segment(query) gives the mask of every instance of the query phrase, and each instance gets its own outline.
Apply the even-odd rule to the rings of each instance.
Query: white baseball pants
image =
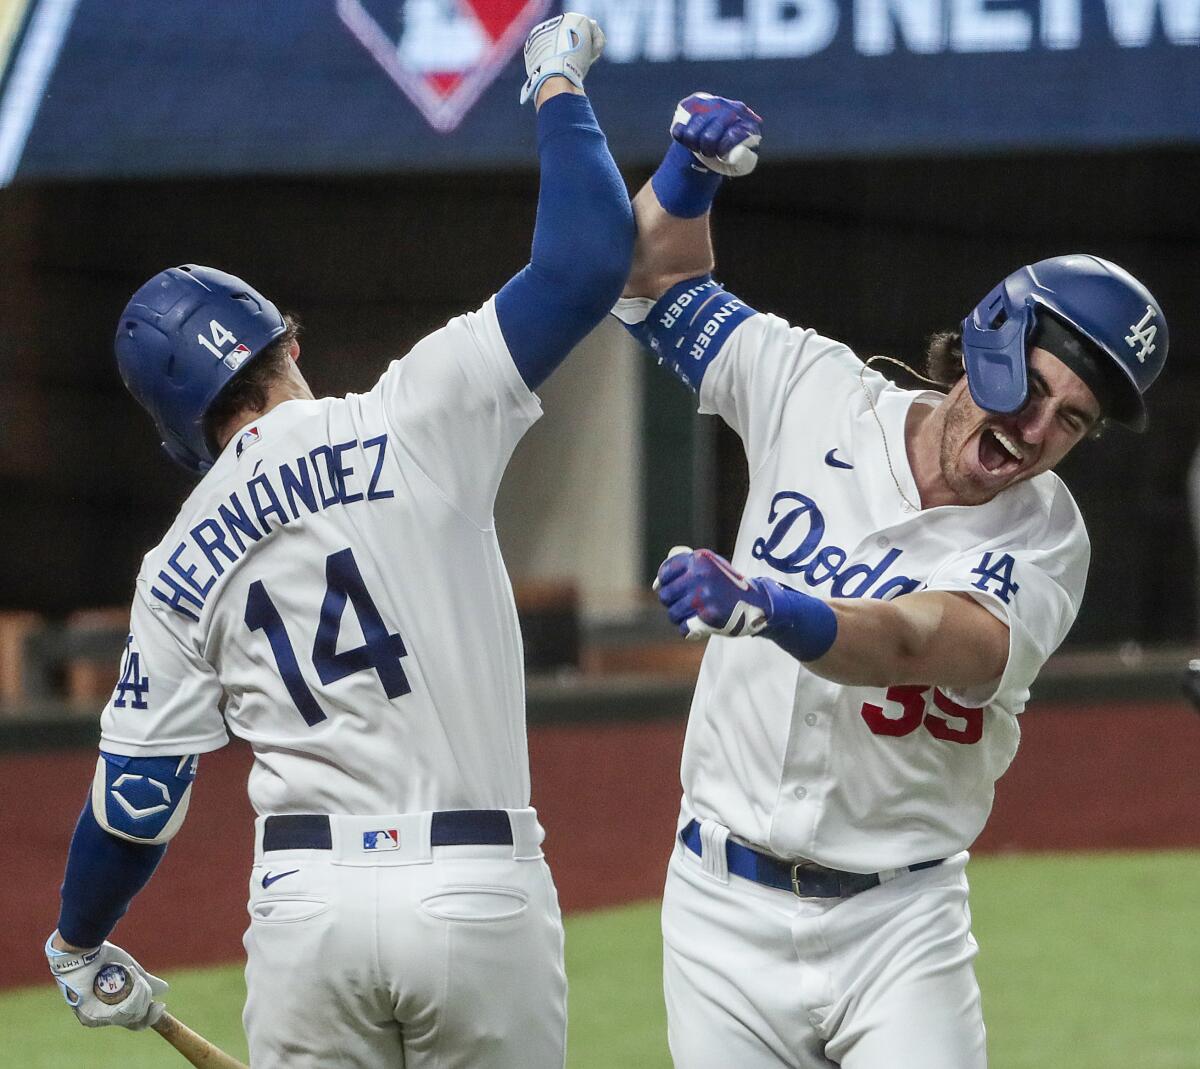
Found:
[[[262,850],[262,817],[258,822],[255,863],[250,884],[250,925],[245,935],[247,998],[243,1020],[255,1069],[563,1069],[567,1007],[562,924],[555,888],[541,851],[542,830],[532,809],[510,811],[513,845],[429,846],[429,814],[331,818],[332,849]],[[376,834],[379,830],[396,831],[396,845]]]
[[[679,1069],[986,1069],[986,1050],[979,991],[972,963],[978,948],[971,934],[964,852],[936,867],[908,874],[846,899],[803,898],[728,874],[722,850],[703,861],[677,840],[669,867],[663,904],[664,980],[670,1050]]]

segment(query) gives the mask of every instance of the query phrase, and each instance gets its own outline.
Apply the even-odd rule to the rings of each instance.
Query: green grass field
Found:
[[[1200,1057],[1200,852],[1144,854],[1028,856],[977,859],[970,866],[976,936],[982,946],[977,968],[983,990],[992,1069],[1196,1069]],[[656,903],[650,903],[569,918],[567,964],[571,987],[570,1069],[669,1069],[662,1004]],[[0,995],[0,1062],[7,1066],[36,1069],[85,1066],[89,1069],[171,1069],[184,1063],[156,1037],[114,1030],[88,1031],[77,1026],[49,983],[43,987]],[[239,1021],[243,988],[240,966],[172,972],[172,1008],[191,1025],[231,1052],[246,1057]]]

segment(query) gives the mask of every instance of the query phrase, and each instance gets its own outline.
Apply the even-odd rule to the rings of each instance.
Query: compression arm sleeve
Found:
[[[535,390],[567,355],[569,351],[601,321],[619,297],[631,265],[634,236],[633,215],[625,185],[610,154],[587,97],[563,93],[542,105],[537,116],[541,180],[531,262],[501,289],[496,298],[497,315],[505,342],[526,385]]]
[[[100,751],[89,801],[80,817],[70,848],[63,888],[59,930],[65,940],[77,946],[90,947],[102,943],[140,889],[151,876],[164,853],[167,841],[177,832],[186,815],[198,766],[198,756],[131,757]]]
[[[89,948],[102,943],[125,912],[133,898],[150,878],[166,850],[166,844],[150,845],[122,840],[102,829],[96,820],[90,802],[82,810],[71,844],[61,896],[62,903],[57,927],[63,939],[74,946]]]

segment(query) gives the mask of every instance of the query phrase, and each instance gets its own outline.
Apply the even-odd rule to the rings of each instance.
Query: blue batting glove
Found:
[[[678,626],[681,634],[689,640],[699,640],[714,635],[737,637],[758,634],[767,624],[770,611],[770,597],[764,584],[770,581],[743,577],[725,559],[708,549],[692,551],[686,547],[675,547],[660,567],[654,587],[672,622]]]
[[[751,174],[758,162],[757,150],[762,138],[762,118],[742,102],[699,92],[684,99],[677,107],[670,130],[672,137],[691,152],[709,170],[725,176],[736,177]]]
[[[827,602],[765,578],[747,578],[738,573],[727,561],[707,548],[696,551],[681,545],[673,549],[658,570],[654,586],[670,617],[687,640],[699,640],[715,635],[734,637],[761,635],[801,662],[820,659],[829,651],[838,636],[837,615]]]

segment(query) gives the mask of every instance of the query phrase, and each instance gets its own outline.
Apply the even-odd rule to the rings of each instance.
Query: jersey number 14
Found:
[[[313,646],[312,663],[322,684],[328,685],[355,673],[372,669],[377,673],[388,699],[408,694],[412,690],[400,661],[408,653],[400,635],[390,633],[368,592],[351,548],[328,555],[326,562],[327,590],[321,606],[319,623]],[[261,580],[250,585],[244,620],[250,629],[265,632],[284,684],[305,722],[312,727],[328,718],[305,681],[283,620]],[[358,617],[365,642],[355,649],[336,652],[343,613],[348,600]]]

